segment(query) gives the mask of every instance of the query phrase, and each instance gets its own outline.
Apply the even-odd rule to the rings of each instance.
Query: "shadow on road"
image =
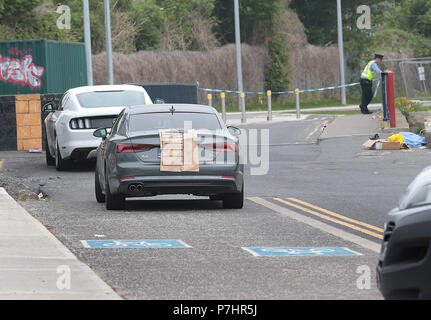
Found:
[[[95,170],[96,162],[96,161],[91,160],[89,161],[74,161],[66,171],[67,172],[90,172]]]
[[[191,211],[208,210],[218,210],[222,208],[222,202],[202,199],[193,200],[187,199],[182,200],[126,200],[126,210],[129,211],[164,211],[162,212],[170,211],[174,212],[187,210]]]

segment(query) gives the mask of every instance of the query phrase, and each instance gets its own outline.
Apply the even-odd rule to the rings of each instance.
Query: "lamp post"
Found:
[[[239,6],[239,0],[234,0],[234,7],[235,27],[235,31],[236,53],[236,58],[237,72],[238,90],[239,92],[243,92],[243,87],[242,68],[241,51],[240,30]],[[239,94],[238,95],[238,104],[241,109],[241,98]]]
[[[89,5],[88,0],[83,0],[83,4],[84,26],[84,31],[85,51],[86,55],[87,75],[87,85],[92,86],[93,84],[93,79],[91,49],[91,41],[90,24],[89,9]]]
[[[346,104],[346,90],[344,86],[345,84],[345,80],[344,59],[343,38],[342,21],[342,15],[341,0],[337,0],[337,11],[338,33],[338,40],[339,54],[340,72],[340,76],[341,84],[343,87],[341,89],[341,102],[342,104]]]

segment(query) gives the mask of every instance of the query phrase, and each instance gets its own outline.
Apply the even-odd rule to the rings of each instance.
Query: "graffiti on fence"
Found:
[[[15,47],[8,49],[9,54],[13,56],[18,56],[22,57],[28,55],[32,55],[32,48],[29,48],[19,49]]]
[[[0,81],[7,82],[18,83],[24,86],[28,85],[31,88],[40,88],[42,84],[41,78],[44,72],[44,68],[33,64],[33,57],[30,55],[26,55],[19,59],[7,57],[0,55]]]

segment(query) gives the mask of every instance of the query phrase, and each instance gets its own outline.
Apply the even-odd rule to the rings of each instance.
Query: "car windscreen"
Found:
[[[173,114],[169,113],[157,113],[131,114],[129,122],[129,132],[150,131],[161,129],[179,129],[190,128],[198,130],[200,129],[215,130],[223,129],[222,128],[219,121],[215,114],[183,112],[174,112]]]
[[[77,98],[81,106],[85,108],[112,107],[124,107],[136,105],[141,105],[146,104],[145,95],[143,92],[130,90],[117,90],[115,91],[100,91],[88,92],[77,94]]]

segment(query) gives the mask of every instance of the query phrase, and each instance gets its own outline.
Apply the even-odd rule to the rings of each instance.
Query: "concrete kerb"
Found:
[[[78,260],[74,254],[70,251],[51,233],[37,220],[33,217],[12,198],[8,195],[4,189],[0,187],[0,299],[61,299],[70,300],[74,299],[103,300],[122,299],[117,293],[101,279],[85,264]]]

